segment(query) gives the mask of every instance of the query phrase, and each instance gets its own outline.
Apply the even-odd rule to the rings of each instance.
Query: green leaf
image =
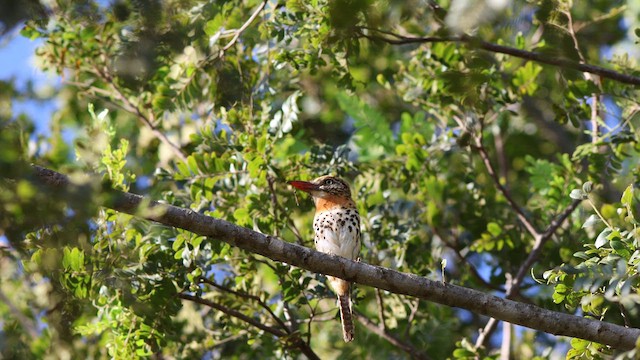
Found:
[[[199,169],[195,156],[191,155],[187,157],[187,164],[189,169],[191,173],[196,174],[200,173],[199,172]]]
[[[356,128],[355,141],[359,148],[363,160],[379,159],[385,152],[390,152],[394,149],[393,136],[389,123],[383,114],[356,96],[351,95],[345,92],[340,92],[337,96],[338,104],[342,110],[354,119],[354,123]]]
[[[246,208],[240,208],[236,210],[235,210],[233,214],[235,221],[241,226],[248,226],[252,223],[249,212]]]
[[[586,349],[590,343],[589,341],[577,338],[572,338],[570,342],[573,349],[579,350]]]
[[[630,258],[631,254],[624,243],[624,242],[616,240],[611,240],[610,243],[611,247],[615,250],[617,254],[626,259]]]
[[[223,23],[224,19],[224,18],[223,14],[218,14],[211,20],[207,21],[204,27],[204,30],[205,34],[211,37],[219,31]]]
[[[498,224],[494,222],[490,222],[489,224],[488,222],[487,228],[488,232],[495,237],[497,237],[502,233],[502,229],[499,224]]]

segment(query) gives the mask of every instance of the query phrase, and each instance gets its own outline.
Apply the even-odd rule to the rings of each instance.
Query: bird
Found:
[[[361,248],[360,217],[347,182],[340,178],[326,174],[311,181],[288,181],[290,185],[311,195],[315,204],[315,214],[313,223],[314,233],[314,242],[317,250],[324,253],[341,256],[353,260],[357,260]],[[327,276],[329,284],[337,296],[340,311],[343,334],[343,338],[346,343],[354,340],[354,327],[352,316],[350,289],[350,282],[331,276]]]

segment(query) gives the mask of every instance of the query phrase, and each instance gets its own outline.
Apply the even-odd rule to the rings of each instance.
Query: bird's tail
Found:
[[[350,297],[347,293],[347,295],[338,295],[338,304],[340,311],[341,320],[343,333],[343,337],[345,342],[351,342],[354,338],[354,326],[352,318],[352,313],[351,308]]]

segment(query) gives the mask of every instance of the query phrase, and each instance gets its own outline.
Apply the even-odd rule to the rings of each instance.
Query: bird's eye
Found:
[[[326,179],[324,182],[325,185],[333,185],[335,183],[333,179]]]

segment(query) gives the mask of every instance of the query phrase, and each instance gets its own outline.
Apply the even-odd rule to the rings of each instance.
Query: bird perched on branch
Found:
[[[309,182],[305,181],[288,181],[292,186],[310,194],[314,201],[316,210],[313,225],[315,234],[314,241],[316,249],[321,252],[341,256],[352,260],[356,260],[360,251],[361,244],[360,239],[360,218],[354,201],[351,196],[349,185],[342,179],[329,175],[319,177]],[[329,283],[338,297],[338,305],[340,310],[344,342],[351,342],[354,338],[354,326],[352,318],[350,295],[350,282],[337,278],[328,276]]]

